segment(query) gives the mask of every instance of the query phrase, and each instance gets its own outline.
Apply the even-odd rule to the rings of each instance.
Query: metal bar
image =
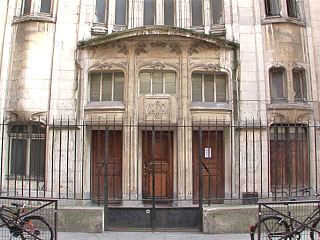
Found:
[[[104,180],[104,208],[105,230],[108,230],[109,228],[109,205],[108,207],[109,201],[109,192],[108,185],[109,187],[108,174],[109,155],[109,129],[108,125],[106,125],[105,130],[105,146],[104,163],[105,167],[104,172],[105,179]]]
[[[238,198],[241,199],[241,153],[240,155],[241,150],[241,146],[240,142],[241,138],[241,129],[239,125],[240,125],[238,121],[238,127],[237,125],[238,129],[238,159],[239,163],[238,176]]]
[[[67,141],[66,158],[67,158],[66,161],[66,169],[67,167],[66,172],[66,197],[68,200],[69,196],[69,149],[70,127],[69,117],[68,115],[67,126]]]
[[[261,238],[261,223],[262,215],[261,208],[261,204],[258,204],[258,209],[259,207],[258,212],[258,240],[262,239]]]
[[[155,231],[156,211],[155,213],[155,127],[153,122],[152,129],[152,207],[151,218],[151,222],[152,230]]]
[[[231,147],[230,145],[231,150],[230,153],[231,157],[230,155],[231,160],[230,171],[231,175],[230,173],[231,180],[230,184],[231,190],[230,188],[231,198],[232,201],[233,197],[233,158],[234,150],[233,152],[234,147],[233,132],[233,122],[231,117],[230,126],[230,139],[231,139],[230,143]]]
[[[96,162],[96,164],[100,164],[100,161],[99,161],[101,157],[100,154],[100,130],[100,118],[99,116],[98,130],[98,134],[97,139],[98,137],[97,144],[97,150],[96,159],[92,160]],[[98,170],[97,175],[97,181],[98,181],[97,185],[98,191],[97,189],[98,206],[100,206],[100,192],[101,188],[100,183],[101,171],[104,165],[104,164],[100,167],[98,167],[96,166]],[[94,175],[93,177],[95,177]]]
[[[218,125],[217,118],[216,116],[215,131],[215,153],[216,167],[215,172],[216,170],[216,180],[215,185],[216,191],[215,196],[217,200],[218,197],[218,181],[219,183],[218,176],[219,163],[218,154]],[[209,174],[209,179],[210,177],[210,172]]]
[[[58,183],[59,183],[58,186],[58,195],[60,199],[61,197],[61,172],[62,156],[62,117],[61,115],[60,121],[59,138],[59,167],[58,172],[59,170]]]
[[[74,191],[73,189],[74,193],[74,197],[76,200],[76,190],[77,174],[77,126],[78,128],[77,123],[77,117],[75,117],[75,126],[74,130],[75,134],[74,137]]]
[[[81,168],[81,194],[82,200],[84,197],[84,161],[85,143],[85,122],[83,122],[82,125],[82,156],[81,163],[82,161]],[[92,181],[91,174],[91,153],[89,158],[90,162],[89,165],[90,171],[90,181]],[[91,183],[90,185],[90,199],[91,197]]]
[[[259,125],[260,140],[259,144],[260,142],[260,196],[262,199],[263,189],[263,167],[262,169],[263,161],[263,154],[262,137],[262,124],[261,119],[260,117],[259,123],[260,127]],[[270,173],[268,172],[267,172],[268,174]]]
[[[253,193],[255,193],[255,174],[256,176],[255,169],[255,120],[253,116],[253,131],[252,129],[253,133],[252,131],[253,143],[252,141],[253,149],[253,164],[252,162],[253,166]]]
[[[2,171],[4,168],[3,164],[4,158],[4,134],[5,122],[4,124],[5,120],[3,119],[2,118],[1,129],[2,132],[1,133],[2,137],[1,142],[1,152],[0,167],[1,171],[0,172],[0,190],[2,193],[3,189],[3,171]],[[9,156],[9,153],[8,154]]]
[[[246,168],[246,185],[245,183],[246,194],[248,191],[248,132],[247,117],[246,119],[245,134],[245,150],[246,158],[245,156],[246,162],[245,164]]]
[[[314,143],[314,147],[315,161],[315,179],[316,183],[315,183],[316,185],[315,190],[317,194],[318,192],[318,162],[317,145],[317,139],[316,126],[316,122],[314,119],[314,139],[315,139]]]
[[[29,134],[30,142],[30,147],[29,158],[29,164],[30,162],[31,162],[33,149],[32,146],[32,135],[33,133],[32,124],[29,124],[28,127],[30,130],[30,136]],[[29,175],[28,173],[29,181],[29,198],[31,195],[31,184],[32,186],[31,177],[31,168],[30,164],[29,165]],[[24,128],[23,131],[25,131],[25,126],[22,128]],[[28,137],[29,136],[26,136],[26,141]],[[16,149],[17,151],[17,147],[16,145]],[[16,143],[18,143],[17,141]],[[17,155],[16,156],[17,158]]]
[[[203,194],[202,177],[202,131],[201,122],[199,128],[198,126],[199,142],[199,212],[200,222],[199,220],[200,226],[200,231],[204,230],[203,229],[202,225],[203,205]]]
[[[51,198],[53,198],[53,194],[54,178],[54,136],[55,126],[54,117],[53,120],[52,134],[51,153],[51,167],[52,165],[51,172]]]
[[[58,240],[58,230],[57,232],[58,224],[58,201],[54,201],[55,205],[54,216],[54,239],[57,240]]]

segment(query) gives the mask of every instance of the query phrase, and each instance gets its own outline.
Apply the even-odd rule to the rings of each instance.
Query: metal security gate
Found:
[[[141,147],[141,167],[136,174],[141,176],[141,188],[142,198],[128,200],[131,204],[135,201],[138,203],[136,207],[127,207],[122,204],[125,200],[119,198],[118,194],[121,190],[115,183],[118,175],[122,175],[117,166],[122,163],[116,163],[115,159],[120,159],[116,149],[121,149],[119,142],[121,130],[113,128],[113,126],[107,127],[99,132],[94,131],[93,138],[93,144],[104,157],[104,162],[100,161],[101,166],[96,168],[100,173],[103,168],[103,175],[109,177],[103,177],[104,189],[103,187],[104,198],[100,201],[104,201],[105,225],[105,229],[109,230],[116,229],[148,229],[153,231],[165,229],[186,230],[202,230],[202,210],[203,204],[210,205],[210,203],[219,203],[223,202],[224,194],[224,184],[223,143],[223,131],[217,129],[211,129],[199,127],[192,128],[192,159],[192,177],[193,181],[192,188],[192,199],[179,199],[174,195],[173,186],[173,165],[174,151],[177,128],[173,127],[158,127],[153,125],[148,127],[144,126],[138,130]],[[99,146],[95,143],[97,138],[105,145]],[[188,206],[183,206],[182,201],[188,201]],[[118,133],[117,140],[113,138]]]

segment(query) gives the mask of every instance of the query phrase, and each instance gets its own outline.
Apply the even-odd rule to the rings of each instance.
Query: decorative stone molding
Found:
[[[152,68],[154,70],[164,70],[164,69],[168,70],[173,70],[170,68],[175,68],[173,69],[178,70],[180,69],[179,65],[174,63],[160,62],[142,61],[137,64],[138,69],[145,68]],[[169,69],[168,68],[169,65]]]
[[[146,113],[148,116],[152,116],[156,119],[161,119],[162,117],[163,116],[168,114],[168,110],[169,106],[167,105],[169,105],[168,101],[161,101],[158,99],[154,99],[156,100],[149,100],[146,107]]]
[[[188,53],[191,57],[194,53],[196,54],[200,53],[199,52],[197,48],[199,47],[199,44],[198,43],[195,43],[191,44],[191,45],[188,51]]]
[[[123,53],[124,55],[128,55],[129,52],[127,46],[124,44],[118,44],[118,51],[119,53]]]
[[[146,48],[145,50],[146,46],[146,43],[141,42],[136,46],[135,53],[136,55],[140,55],[142,53],[147,53]]]
[[[189,55],[192,56],[193,54],[197,54],[199,53],[199,49],[208,50],[218,50],[221,48],[217,45],[215,44],[203,43],[195,42],[193,43],[192,43],[188,51]]]
[[[204,71],[209,72],[221,72],[222,67],[218,64],[214,64],[211,63],[207,64],[191,64],[190,69],[190,70],[194,70],[195,69]]]
[[[164,48],[168,45],[167,44],[161,41],[157,41],[155,42],[151,42],[150,45],[151,47],[156,48]]]
[[[119,68],[125,71],[127,70],[127,67],[128,63],[123,61],[121,62],[110,62],[98,63],[94,63],[86,70],[95,70],[93,69],[100,70],[108,70],[106,71],[118,70]]]
[[[171,48],[170,53],[177,53],[175,54],[180,55],[182,52],[181,47],[177,44],[171,44],[170,47]]]
[[[163,70],[165,66],[166,65],[160,62],[157,62],[151,65],[151,67],[155,70]]]

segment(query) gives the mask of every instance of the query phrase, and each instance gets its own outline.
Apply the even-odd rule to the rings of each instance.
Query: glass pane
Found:
[[[295,17],[297,17],[298,14],[296,13],[298,13],[297,4],[296,0],[287,0],[287,4],[288,16]]]
[[[10,174],[25,175],[26,173],[26,152],[27,140],[25,139],[12,139],[11,154],[11,155]]]
[[[195,102],[201,102],[202,100],[202,74],[198,73],[193,73],[192,76],[192,101]]]
[[[163,73],[161,72],[154,72],[153,75],[152,86],[152,90],[153,94],[156,94],[163,93]]]
[[[112,73],[103,73],[102,80],[102,101],[112,101]]]
[[[30,166],[30,171],[31,175],[39,178],[39,179],[43,178],[44,174],[45,154],[45,140],[43,139],[32,139],[31,143],[31,147],[30,149],[31,153]]]
[[[202,0],[192,0],[192,26],[199,26],[203,25],[202,14]]]
[[[116,3],[116,11],[115,20],[115,24],[122,25],[126,25],[126,21],[127,5],[127,1],[125,0],[117,0]]]
[[[204,82],[205,80],[204,87],[204,101],[207,102],[214,102],[214,75],[212,74],[205,74],[204,77]]]
[[[223,23],[222,10],[222,0],[211,0],[211,8],[212,20],[212,24],[221,24]]]
[[[224,74],[218,74],[215,76],[216,84],[216,101],[219,102],[226,102],[226,90],[227,92],[226,85],[226,75]]]
[[[140,73],[140,93],[142,94],[146,93],[150,93],[151,91],[151,73]]]
[[[164,24],[167,25],[174,26],[174,4],[173,0],[164,0]]]
[[[283,99],[284,97],[283,77],[283,75],[282,71],[278,71],[276,72],[272,72],[272,97],[276,99]]]
[[[117,72],[115,73],[114,92],[114,101],[123,101],[124,89],[124,73],[122,72]]]
[[[106,0],[96,0],[95,17],[96,17],[95,22],[100,23],[105,23],[106,19],[105,21],[106,5]]]
[[[91,76],[90,94],[90,101],[100,101],[100,90],[101,74],[99,73],[92,73]]]
[[[293,72],[293,86],[295,94],[294,98],[297,100],[302,100],[303,95],[302,94],[302,88],[303,90],[302,84],[301,73],[299,72]]]
[[[23,14],[29,14],[31,10],[31,0],[25,0],[24,3],[24,7]]]
[[[265,0],[266,2],[266,14],[270,16],[279,15],[280,13],[279,7],[278,0]]]
[[[176,74],[174,73],[165,73],[165,93],[170,94],[175,94],[176,92]]]
[[[144,0],[144,25],[154,25],[154,10],[155,12],[154,0]]]
[[[51,11],[51,0],[42,0],[41,3],[41,7],[40,12],[45,13],[50,13]]]

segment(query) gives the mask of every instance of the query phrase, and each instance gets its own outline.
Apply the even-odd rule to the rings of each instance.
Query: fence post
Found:
[[[152,130],[152,207],[151,218],[151,222],[152,230],[155,231],[155,220],[156,216],[155,207],[155,127],[153,123]]]
[[[200,125],[199,128],[198,132],[199,136],[199,212],[200,222],[199,220],[200,226],[200,231],[203,231],[203,217],[202,219],[203,213],[203,194],[202,177],[202,141],[202,129]]]
[[[105,230],[108,230],[109,228],[109,217],[108,198],[108,163],[109,141],[109,130],[108,132],[109,127],[107,125],[105,128],[105,150],[104,163],[105,167],[104,176],[105,177],[104,182],[104,226]],[[98,190],[99,192],[99,189]]]

